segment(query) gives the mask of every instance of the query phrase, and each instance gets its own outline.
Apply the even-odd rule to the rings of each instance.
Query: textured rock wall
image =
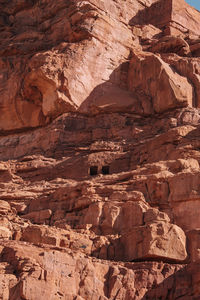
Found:
[[[11,2],[5,3],[1,0],[1,41],[2,45],[0,54],[1,60],[1,102],[2,112],[0,120],[0,127],[2,131],[42,126],[50,122],[64,112],[80,111],[86,113],[97,113],[101,111],[130,111],[142,114],[150,114],[154,111],[159,112],[169,108],[188,104],[192,106],[192,86],[188,75],[176,72],[168,62],[166,66],[161,59],[156,56],[145,54],[142,59],[144,66],[136,66],[132,60],[129,69],[129,59],[133,50],[138,59],[137,53],[142,50],[140,41],[156,44],[160,35],[166,34],[164,29],[163,33],[154,27],[147,25],[140,25],[142,18],[139,12],[145,12],[148,16],[152,16],[151,10],[159,15],[160,10],[157,6],[162,5],[166,18],[165,23],[174,22],[174,15],[183,6],[180,18],[184,19],[184,26],[189,28],[193,21],[199,24],[199,14],[180,0],[177,5],[172,1],[160,1],[154,5],[153,1],[134,1],[119,2],[111,1],[59,1],[53,4],[48,1]],[[198,38],[194,43],[194,38],[185,32],[186,40],[172,37],[165,38],[159,47],[152,46],[151,52],[169,52],[174,47],[174,52],[188,55],[192,52],[198,53]],[[140,69],[141,76],[149,78],[140,86],[141,77],[138,84],[134,83],[134,90],[131,82],[134,78],[133,68]],[[155,104],[150,103],[157,89],[168,90],[167,103],[163,105],[162,94],[158,96]],[[154,71],[151,78],[146,74],[145,65],[145,59],[154,65]],[[156,14],[153,20],[147,20],[146,24],[160,25]],[[192,18],[189,23],[185,12],[192,14]],[[152,82],[150,87],[148,81],[154,81],[158,77],[158,86]],[[165,71],[160,74],[160,69],[164,67]],[[187,90],[186,95],[182,90]],[[192,44],[190,49],[188,42]],[[168,81],[170,76],[172,82]],[[149,101],[145,100],[149,97]]]
[[[71,1],[6,1],[0,0],[0,110],[0,299],[7,300],[65,299],[70,300],[140,300],[151,299],[172,300],[179,299],[196,300],[200,298],[200,278],[199,269],[200,255],[199,220],[200,198],[199,178],[200,148],[200,100],[199,96],[200,82],[200,13],[181,0],[173,1],[105,0]]]
[[[163,0],[161,1],[155,1],[150,7],[139,11],[131,20],[131,24],[152,24],[157,27],[163,29],[164,33],[176,36],[183,36],[186,34],[196,35],[198,38],[200,28],[199,23],[199,12],[193,8],[189,5],[183,0],[175,1],[177,0]]]

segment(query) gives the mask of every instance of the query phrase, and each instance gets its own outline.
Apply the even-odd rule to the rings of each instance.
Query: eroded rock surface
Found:
[[[45,1],[0,1],[0,109],[0,299],[7,300],[65,299],[70,300],[139,300],[152,299],[173,300],[177,299],[200,300],[200,221],[199,217],[200,203],[200,151],[200,56],[200,13],[181,0],[129,0]]]

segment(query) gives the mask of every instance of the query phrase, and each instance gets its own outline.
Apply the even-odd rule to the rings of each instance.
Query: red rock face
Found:
[[[196,10],[189,5],[183,0],[163,0],[159,1],[154,1],[150,7],[139,11],[133,18],[131,21],[131,24],[152,24],[161,29],[165,32],[163,33],[176,36],[184,35],[189,33],[198,36],[200,28],[200,20],[199,11]]]
[[[70,300],[139,300],[152,299],[173,300],[177,299],[194,300],[200,299],[200,284],[199,263],[200,259],[199,216],[200,203],[199,170],[200,76],[199,39],[200,13],[181,0],[173,1],[130,0],[46,1],[2,1],[0,3],[0,67],[0,275],[0,299],[7,300],[65,299]]]

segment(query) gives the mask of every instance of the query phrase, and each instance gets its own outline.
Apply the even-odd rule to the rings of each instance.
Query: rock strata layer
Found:
[[[68,300],[157,300],[200,300],[200,221],[199,217],[200,201],[200,141],[200,13],[182,0],[128,0],[84,1],[74,0],[66,1],[62,0],[8,1],[0,0],[0,106],[1,110],[0,119],[0,299],[5,300],[63,299]]]

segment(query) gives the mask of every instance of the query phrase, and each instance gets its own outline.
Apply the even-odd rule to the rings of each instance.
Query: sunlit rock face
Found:
[[[151,6],[142,10],[139,10],[138,14],[131,20],[132,24],[151,24],[163,30],[164,30],[165,34],[177,36],[188,34],[192,34],[198,36],[200,28],[200,20],[199,11],[198,11],[189,5],[183,0],[164,0],[160,1],[154,1]]]
[[[0,110],[0,300],[38,299],[97,300],[139,300],[152,299],[173,300],[178,299],[197,300],[200,296],[200,276],[199,272],[200,250],[199,228],[200,190],[199,186],[200,174],[200,109],[200,13],[181,0],[174,1],[128,0],[92,0],[84,1],[74,0],[0,1]]]
[[[63,113],[77,111],[81,113],[120,112],[135,112],[141,114],[150,114],[181,106],[190,105],[194,102],[193,87],[187,74],[181,74],[169,64],[163,63],[157,53],[176,53],[181,56],[191,57],[191,53],[198,56],[199,48],[198,34],[199,30],[199,13],[182,1],[128,1],[124,2],[116,1],[60,1],[53,3],[48,1],[10,2],[6,4],[1,0],[1,48],[0,55],[1,77],[1,105],[0,130],[5,131],[33,127],[44,126]],[[153,75],[156,79],[150,79],[155,82],[149,87],[149,77],[145,68],[150,63],[143,58],[145,65],[132,66],[131,53],[139,59],[146,54],[146,60],[151,59],[147,51],[156,53],[152,58]],[[136,78],[137,84],[135,90],[130,82],[135,82],[135,73],[131,74],[135,67],[140,76]],[[151,90],[162,90],[161,95],[157,95]],[[162,36],[173,35],[166,39]],[[153,46],[157,43],[162,46]],[[187,64],[191,63],[188,57]],[[143,55],[142,48],[146,51]],[[146,89],[150,90],[149,94]]]

